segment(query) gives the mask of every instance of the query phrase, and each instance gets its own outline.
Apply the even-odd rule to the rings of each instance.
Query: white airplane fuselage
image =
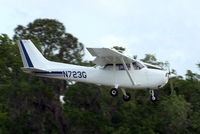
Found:
[[[19,40],[18,43],[23,63],[24,66],[23,69],[25,72],[33,74],[37,76],[52,78],[68,80],[95,84],[106,85],[111,86],[116,88],[121,87],[121,88],[142,89],[157,89],[164,86],[167,82],[169,78],[166,71],[155,69],[150,69],[140,63],[143,66],[138,69],[136,67],[133,60],[124,60],[122,55],[118,53],[111,51],[113,56],[118,56],[118,59],[121,59],[118,64],[115,63],[107,64],[103,67],[100,66],[96,67],[88,67],[76,65],[62,63],[50,61],[45,58],[34,45],[30,40]],[[125,68],[121,70],[121,64]],[[106,48],[106,52],[108,51]]]
[[[34,72],[33,74],[38,76],[45,77],[60,79],[90,83],[104,85],[111,86],[115,87],[116,86],[124,88],[139,89],[157,89],[164,86],[167,83],[168,79],[166,76],[166,71],[151,69],[149,69],[145,67],[140,70],[135,70],[131,67],[129,71],[133,80],[135,83],[135,85],[132,84],[125,70],[118,70],[114,67],[108,70],[103,68],[88,67],[76,65],[75,65],[53,62],[48,64],[52,66],[47,69],[50,72]]]

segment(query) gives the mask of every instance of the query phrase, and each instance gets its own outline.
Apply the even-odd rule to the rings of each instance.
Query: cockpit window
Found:
[[[113,64],[106,64],[104,67],[104,69],[111,70],[113,69]]]
[[[125,70],[125,68],[123,64],[116,64],[117,69],[120,70]],[[126,65],[128,69],[129,71],[131,66],[129,65],[131,64],[126,64]]]
[[[124,64],[116,64],[116,66],[118,69],[119,70],[125,70],[125,69],[123,65]]]
[[[132,64],[134,69],[136,70],[140,70],[145,67],[140,63],[138,62],[133,62]]]
[[[125,68],[123,64],[116,64],[116,70],[125,70]],[[113,64],[106,64],[104,67],[104,69],[109,70],[113,70]],[[131,67],[130,64],[126,64],[126,65],[128,69],[129,71]]]

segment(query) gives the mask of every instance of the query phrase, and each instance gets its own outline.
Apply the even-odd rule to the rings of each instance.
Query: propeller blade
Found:
[[[174,74],[172,74],[169,63],[168,65],[168,79],[170,84],[171,94],[174,92],[174,88],[172,80],[172,78],[176,77],[176,75]]]
[[[173,79],[169,79],[171,91],[171,95],[174,91],[174,88],[172,80]]]
[[[170,84],[171,94],[174,92],[174,88],[172,80],[172,78],[176,77],[176,75],[171,73],[171,71],[168,76],[168,79]]]

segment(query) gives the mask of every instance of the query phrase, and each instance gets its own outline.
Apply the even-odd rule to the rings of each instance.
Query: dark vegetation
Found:
[[[168,84],[163,88],[155,92],[159,97],[159,101],[152,103],[149,99],[150,96],[149,91],[138,91],[126,89],[132,96],[131,102],[123,102],[121,93],[115,99],[108,94],[111,87],[101,86],[90,84],[79,83],[71,84],[66,81],[35,77],[25,73],[19,68],[23,66],[16,42],[17,39],[25,39],[30,38],[38,47],[47,59],[67,63],[86,65],[91,65],[91,63],[82,60],[84,53],[83,48],[83,44],[79,42],[77,38],[66,32],[63,24],[55,20],[47,19],[38,19],[26,26],[19,25],[15,30],[15,34],[12,40],[5,34],[0,35],[0,134],[63,134],[67,133],[80,134],[101,134],[105,133],[118,134],[172,134],[195,133],[200,133],[200,75],[188,70],[184,79],[181,75],[173,80],[175,88],[173,94],[170,94],[170,85]],[[159,65],[164,65],[164,63],[160,62],[152,55],[147,54],[143,61]],[[59,100],[60,95],[64,95],[65,104],[62,104]],[[199,63],[196,67],[200,67]],[[121,48],[116,46],[116,48]]]

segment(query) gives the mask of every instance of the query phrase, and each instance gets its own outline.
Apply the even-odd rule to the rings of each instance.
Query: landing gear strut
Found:
[[[126,92],[122,87],[121,89],[123,93],[123,100],[127,102],[128,101],[130,101],[131,97],[132,96],[128,93],[126,93]]]
[[[151,95],[150,99],[152,102],[156,102],[157,100],[157,98],[154,93],[154,92],[153,88],[151,91],[150,89],[150,93]]]
[[[130,101],[131,97],[132,96],[128,93],[125,94],[127,95],[123,95],[123,100],[126,101]]]

